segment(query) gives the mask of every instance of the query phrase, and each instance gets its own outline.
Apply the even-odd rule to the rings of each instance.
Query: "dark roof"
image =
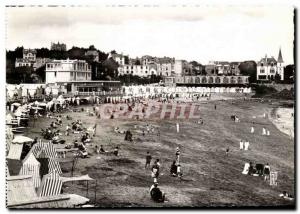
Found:
[[[35,53],[36,55],[37,51],[34,49],[23,49],[23,53],[28,54],[26,53],[32,52],[30,53]]]
[[[272,63],[277,64],[277,62],[274,57],[267,58],[265,57],[261,59],[258,63],[263,63],[265,66],[266,64],[269,65]]]
[[[283,59],[281,51],[281,49],[279,49],[279,53],[277,62],[279,63],[283,63],[284,62]]]

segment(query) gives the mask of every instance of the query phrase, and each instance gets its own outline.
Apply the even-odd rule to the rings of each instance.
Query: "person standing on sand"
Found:
[[[145,169],[146,169],[150,167],[152,157],[149,152],[148,150],[147,152],[146,158]]]
[[[215,111],[217,109],[217,105],[215,103],[214,107]]]
[[[176,155],[176,160],[177,164],[179,164],[180,158],[180,150],[178,146],[176,149],[175,157]]]
[[[178,132],[179,134],[179,123],[176,123],[177,134]]]
[[[270,167],[268,163],[267,163],[264,168],[264,173],[263,171],[264,175],[264,180],[266,181],[270,180]]]
[[[240,141],[240,150],[243,150],[244,148],[244,143],[241,139]]]

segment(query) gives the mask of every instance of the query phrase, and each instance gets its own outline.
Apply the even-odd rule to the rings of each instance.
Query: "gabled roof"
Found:
[[[274,57],[267,58],[265,57],[261,59],[258,63],[263,63],[265,65],[271,65],[271,63],[277,64],[277,62]]]

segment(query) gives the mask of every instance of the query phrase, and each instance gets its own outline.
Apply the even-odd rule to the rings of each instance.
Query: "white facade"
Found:
[[[30,61],[28,60],[17,58],[15,62],[15,67],[29,67],[33,66],[35,62]]]
[[[275,75],[278,74],[280,75],[280,80],[283,80],[284,78],[284,66],[285,66],[282,55],[281,50],[280,48],[279,51],[277,62],[274,57],[272,57],[268,58],[267,55],[259,61],[257,63],[257,80],[273,80],[275,79]]]
[[[173,69],[174,71],[174,66],[170,63],[158,63],[157,66],[157,75],[164,76],[171,76]]]
[[[145,77],[151,75],[157,75],[157,70],[153,67],[146,65],[123,65],[125,66],[120,66],[118,69],[119,74],[122,75],[126,75],[130,74],[132,75],[141,76]]]
[[[86,61],[82,60],[72,60],[66,59],[68,60],[54,60],[46,64],[46,83],[66,82],[75,81],[90,81],[91,79],[91,67]]]
[[[113,58],[115,62],[116,61],[119,65],[120,66],[126,65],[125,64],[125,56],[123,54],[119,54],[115,53],[116,54],[110,53],[108,57],[109,58]]]
[[[184,60],[175,60],[174,66],[174,70],[175,76],[183,76],[189,68],[188,63]]]

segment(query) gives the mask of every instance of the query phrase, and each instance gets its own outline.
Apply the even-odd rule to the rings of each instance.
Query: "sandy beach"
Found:
[[[280,107],[273,110],[274,111],[271,115],[270,119],[273,124],[282,132],[286,134],[292,138],[294,138],[294,109],[292,108],[286,108]]]
[[[169,119],[159,120],[155,117],[148,120],[118,119],[99,119],[84,112],[67,112],[62,114],[63,118],[63,127],[69,122],[63,116],[70,115],[73,119],[80,119],[87,128],[97,123],[97,134],[93,139],[92,143],[86,146],[91,157],[78,160],[74,174],[78,176],[87,174],[98,181],[97,187],[91,184],[91,188],[96,188],[97,196],[94,200],[94,194],[91,189],[87,195],[97,207],[166,207],[189,206],[193,207],[236,206],[284,206],[294,204],[277,196],[284,190],[290,193],[294,193],[294,143],[287,143],[289,137],[277,129],[270,120],[260,117],[253,118],[253,115],[260,115],[264,108],[266,112],[273,108],[267,103],[262,103],[250,100],[235,100],[235,102],[229,101],[212,101],[205,103],[199,102],[201,115],[204,121],[203,126],[192,119]],[[162,165],[159,185],[167,194],[168,202],[159,204],[152,202],[149,195],[149,189],[153,181],[149,168],[145,171],[144,164],[145,155],[148,150],[154,159],[159,158]],[[270,163],[272,171],[279,171],[278,186],[270,186],[263,178],[243,175],[242,171],[245,163],[250,161],[256,163]],[[184,177],[180,179],[169,176],[169,168],[174,158],[175,150],[178,145],[181,150],[181,161]],[[40,137],[40,129],[49,126],[51,120],[42,117],[33,124],[31,120],[28,128],[23,135],[33,138]],[[64,193],[86,195],[86,183],[76,183],[63,186]],[[120,146],[120,156],[98,155],[94,152],[95,145],[103,145],[106,151],[110,151],[116,146]],[[131,130],[135,142],[124,141],[124,135],[115,133],[113,129],[117,126],[122,130]],[[250,128],[253,123],[256,131],[265,127],[273,134],[269,136],[263,136],[257,133],[251,135]],[[241,139],[249,139],[251,148],[247,151],[239,151],[239,143]],[[143,137],[142,132],[148,123],[161,133],[158,137],[156,133],[147,133]],[[67,163],[61,163],[62,175],[66,177],[70,176],[71,165]],[[81,137],[77,133],[62,137],[68,144]],[[241,121],[237,123],[233,122],[229,116],[234,114],[238,115]],[[180,133],[176,132],[176,122],[180,123]],[[86,109],[92,110],[92,106],[80,106]],[[224,155],[227,147],[230,151],[228,156]],[[213,108],[217,104],[217,109]]]

